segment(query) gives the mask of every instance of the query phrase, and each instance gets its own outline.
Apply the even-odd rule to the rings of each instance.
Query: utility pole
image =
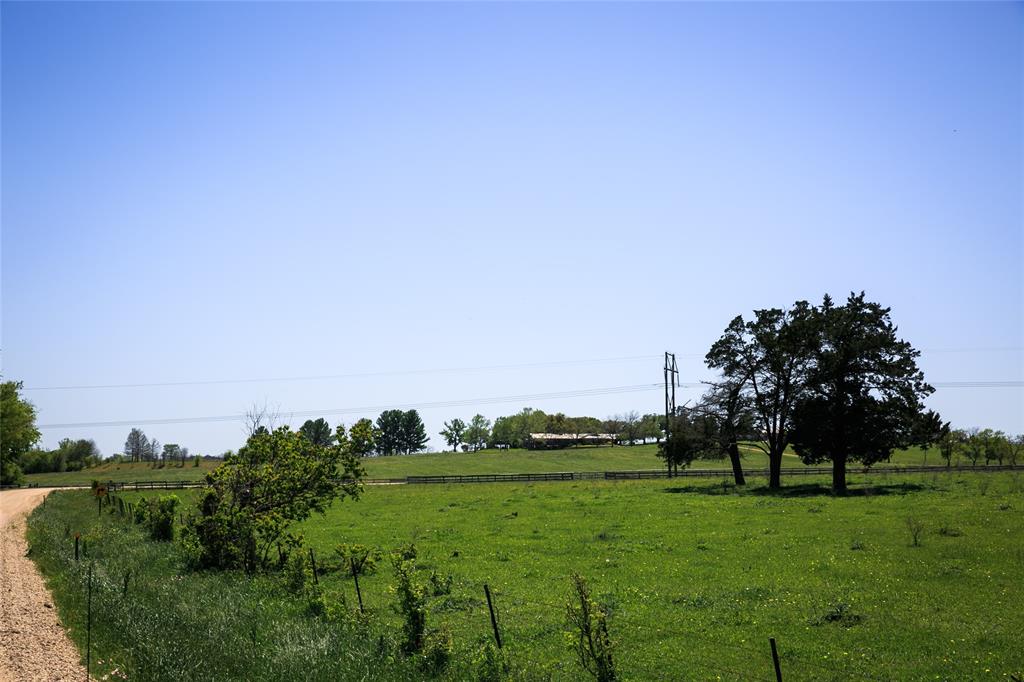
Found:
[[[666,351],[664,355],[665,414],[665,445],[666,461],[668,469],[668,476],[672,478],[671,447],[671,417],[675,415],[676,409],[676,399],[675,390],[678,385],[678,372],[675,355]]]

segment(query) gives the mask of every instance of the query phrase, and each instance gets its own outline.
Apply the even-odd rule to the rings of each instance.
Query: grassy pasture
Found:
[[[190,459],[182,468],[174,464],[160,468],[155,468],[149,463],[105,463],[95,467],[79,471],[29,474],[24,477],[29,485],[42,487],[83,484],[87,484],[95,479],[114,482],[161,480],[168,481],[201,480],[204,475],[219,465],[221,461],[209,460],[200,460],[200,467],[195,467]]]
[[[330,601],[356,604],[352,581],[333,564],[332,548],[341,541],[393,549],[414,541],[425,580],[431,572],[454,578],[451,593],[431,598],[430,625],[446,624],[453,632],[457,663],[450,676],[465,680],[489,626],[482,586],[486,581],[494,592],[507,647],[514,661],[542,678],[583,679],[565,643],[563,624],[571,570],[585,575],[598,598],[610,605],[616,660],[625,679],[769,679],[772,674],[767,637],[777,637],[787,679],[843,680],[880,679],[996,680],[1024,671],[1021,568],[1024,564],[1024,477],[1018,474],[851,475],[851,496],[831,497],[825,479],[790,478],[783,494],[771,494],[758,484],[739,493],[725,481],[646,481],[371,487],[358,502],[344,501],[300,528],[327,571],[320,582]],[[314,637],[310,618],[260,580],[180,574],[172,547],[161,546],[162,558],[147,558],[161,583],[182,586],[152,595],[153,609],[175,611],[182,632],[213,632],[209,621],[250,613],[282,638],[294,626],[297,638]],[[400,623],[392,609],[394,576],[388,564],[360,581],[375,626],[394,633]],[[352,669],[365,670],[371,657],[356,641]],[[908,517],[925,524],[920,546],[912,546]],[[312,670],[329,669],[315,646],[307,655]],[[71,493],[85,498],[76,514],[96,515],[85,493]],[[249,679],[274,677],[273,667],[258,667]],[[395,662],[394,679],[410,672]],[[245,632],[222,636],[245,642]]]
[[[631,446],[582,447],[548,451],[512,450],[485,450],[474,453],[428,453],[403,456],[365,458],[363,462],[369,478],[397,478],[414,475],[517,473],[531,473],[573,471],[612,471],[654,469],[660,468],[662,462],[656,455],[657,445],[650,444]],[[39,486],[53,486],[90,483],[93,479],[120,481],[198,480],[219,463],[203,460],[199,468],[193,467],[191,461],[184,467],[170,466],[158,469],[144,463],[104,464],[84,471],[27,475],[28,484]],[[892,464],[941,464],[942,460],[935,448],[926,454],[917,448],[894,453]],[[753,470],[768,468],[767,457],[753,446],[745,446],[744,451],[744,467]],[[691,468],[712,469],[730,469],[728,460],[696,460]],[[783,459],[784,467],[803,467],[801,460],[790,452]]]

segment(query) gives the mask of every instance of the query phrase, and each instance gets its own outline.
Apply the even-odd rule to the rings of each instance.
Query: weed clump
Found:
[[[906,518],[905,523],[911,538],[911,544],[916,547],[920,545],[920,540],[923,535],[925,527],[924,522],[916,517],[911,516]]]

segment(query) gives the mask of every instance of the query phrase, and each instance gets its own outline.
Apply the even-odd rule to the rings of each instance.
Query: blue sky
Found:
[[[924,352],[920,362],[930,382],[1024,380],[1023,7],[1020,3],[491,4],[2,3],[2,339],[4,377],[23,380],[43,425],[239,414],[256,401],[290,412],[446,401],[658,383],[662,350],[679,353],[683,382],[712,378],[700,359],[734,314],[857,290],[889,306],[905,338]],[[627,410],[660,411],[661,393],[654,391],[421,410],[432,435],[448,418],[507,414],[524,406],[603,417]],[[941,387],[928,402],[956,424],[1024,431],[1024,389]],[[213,454],[242,443],[238,422],[143,425],[149,435]],[[42,387],[354,374],[540,363],[546,366],[289,381],[63,390]],[[106,454],[121,450],[128,426],[43,429],[46,446],[65,436],[94,438]]]

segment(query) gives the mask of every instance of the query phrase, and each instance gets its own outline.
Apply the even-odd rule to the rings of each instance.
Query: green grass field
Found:
[[[585,679],[566,645],[563,625],[571,571],[586,576],[598,598],[610,606],[616,661],[624,679],[769,679],[773,675],[767,637],[777,638],[787,679],[841,680],[880,679],[997,680],[1024,672],[1021,566],[1024,562],[1024,475],[956,474],[851,476],[852,495],[839,498],[827,494],[825,479],[784,479],[785,492],[773,495],[757,484],[740,493],[723,481],[643,481],[369,487],[358,502],[345,501],[301,526],[306,539],[328,571],[320,580],[329,602],[355,604],[352,580],[335,567],[331,549],[341,541],[392,549],[415,542],[423,575],[453,576],[452,593],[432,598],[429,623],[452,629],[456,658],[450,679],[472,678],[473,659],[490,632],[482,585],[491,584],[510,658],[536,678]],[[265,641],[283,662],[278,667],[268,654],[247,670],[235,654],[223,654],[216,664],[226,678],[283,679],[303,655],[312,680],[394,665],[380,680],[414,674],[403,663],[378,660],[358,636],[348,645],[334,640],[269,579],[183,573],[172,546],[132,540],[130,526],[120,544],[101,563],[138,565],[136,592],[148,613],[167,613],[178,624],[159,645],[139,634],[111,632],[106,656],[136,671],[149,650],[159,663],[147,662],[150,679],[186,679],[190,671],[159,657],[165,649],[189,647],[188,632],[202,633],[196,651],[208,651],[211,636],[247,651],[248,622],[259,623],[255,641]],[[32,517],[34,544],[55,546],[64,527],[97,523],[94,503],[85,492],[66,493]],[[386,564],[360,581],[376,635],[396,631],[392,570]],[[37,559],[47,575],[65,575],[68,568],[44,548]],[[58,589],[57,603],[73,624],[80,608]],[[352,646],[349,668],[338,668],[332,646]],[[912,546],[908,517],[925,524],[920,546]],[[106,514],[98,524],[124,526]]]
[[[363,462],[369,478],[397,478],[414,475],[520,473],[579,471],[610,471],[656,469],[661,468],[661,461],[656,455],[657,445],[583,447],[549,451],[511,450],[485,450],[474,453],[428,453],[404,456],[365,458]],[[203,460],[200,469],[192,466],[155,468],[147,464],[106,464],[79,472],[36,474],[26,476],[27,484],[39,486],[87,484],[96,479],[105,481],[198,480],[217,463]],[[942,460],[935,449],[926,454],[917,448],[894,453],[892,464],[941,464]],[[767,457],[753,446],[744,447],[744,467],[753,470],[767,468]],[[696,460],[691,468],[712,469],[730,469],[728,459],[716,460]],[[783,461],[785,467],[803,467],[801,459],[788,452]]]

